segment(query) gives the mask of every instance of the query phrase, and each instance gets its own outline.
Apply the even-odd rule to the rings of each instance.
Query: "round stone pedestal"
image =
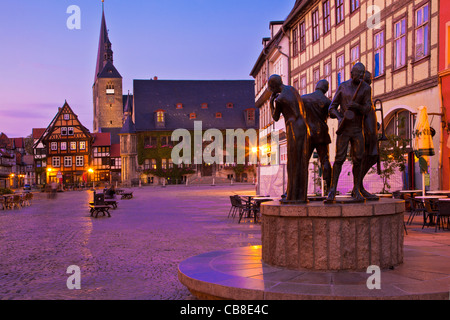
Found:
[[[341,204],[325,204],[321,202],[311,202],[307,204],[291,205],[281,204],[277,201],[261,204],[262,224],[261,228],[262,246],[262,260],[269,265],[288,268],[292,270],[327,270],[331,271],[340,270],[361,271],[372,265],[376,265],[382,269],[393,267],[403,263],[404,219],[405,204],[403,200],[381,198],[379,201],[368,201],[364,203]]]

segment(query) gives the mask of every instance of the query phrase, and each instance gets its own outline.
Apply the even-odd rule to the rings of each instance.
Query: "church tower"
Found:
[[[122,77],[113,64],[113,53],[107,30],[104,9],[102,4],[102,17],[99,44],[93,89],[93,97],[94,115],[93,132],[100,132],[102,128],[121,128],[123,124],[123,108]]]

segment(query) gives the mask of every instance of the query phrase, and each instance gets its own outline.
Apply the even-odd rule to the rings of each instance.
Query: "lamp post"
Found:
[[[94,170],[91,168],[89,168],[88,171],[88,181],[87,181],[89,185],[90,180],[89,182],[90,178],[89,180],[90,175],[94,173]],[[95,189],[94,182],[93,180],[95,179],[91,179],[93,184],[92,188]]]

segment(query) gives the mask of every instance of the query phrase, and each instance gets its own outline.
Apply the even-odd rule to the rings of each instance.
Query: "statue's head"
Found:
[[[278,74],[274,74],[270,76],[268,80],[268,86],[269,90],[273,93],[281,93],[283,84],[281,76],[277,75]]]
[[[365,72],[365,67],[362,63],[358,62],[353,67],[351,71],[351,76],[353,81],[355,82],[359,82],[359,80],[363,79]]]
[[[364,77],[364,81],[368,84],[371,85],[372,81],[372,75],[369,71],[365,71]]]
[[[319,80],[316,85],[316,90],[320,90],[321,91],[325,94],[328,90],[329,88],[329,84],[327,80],[323,79],[321,80]]]

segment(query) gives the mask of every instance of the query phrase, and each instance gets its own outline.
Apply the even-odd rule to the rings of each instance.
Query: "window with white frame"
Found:
[[[70,142],[70,150],[76,150],[77,148],[77,143],[75,141],[71,141],[73,142]]]
[[[63,114],[63,119],[66,120],[70,120],[70,114]]]
[[[86,148],[86,142],[85,141],[81,141],[79,142],[80,150],[85,150]]]
[[[61,142],[61,150],[65,151],[66,149],[67,151],[67,142]]]
[[[60,157],[52,157],[52,166],[56,168],[59,168],[60,166]]]
[[[71,127],[66,128],[68,129],[68,135],[74,135],[74,129],[75,128]]]
[[[61,135],[67,135],[67,127],[61,127]]]
[[[83,167],[84,165],[84,157],[82,156],[76,156],[76,166],[79,167]]]
[[[65,156],[64,159],[64,167],[71,167],[72,165],[72,157],[70,156]]]
[[[56,142],[51,142],[51,149],[52,151],[56,151],[58,148],[58,143]]]

